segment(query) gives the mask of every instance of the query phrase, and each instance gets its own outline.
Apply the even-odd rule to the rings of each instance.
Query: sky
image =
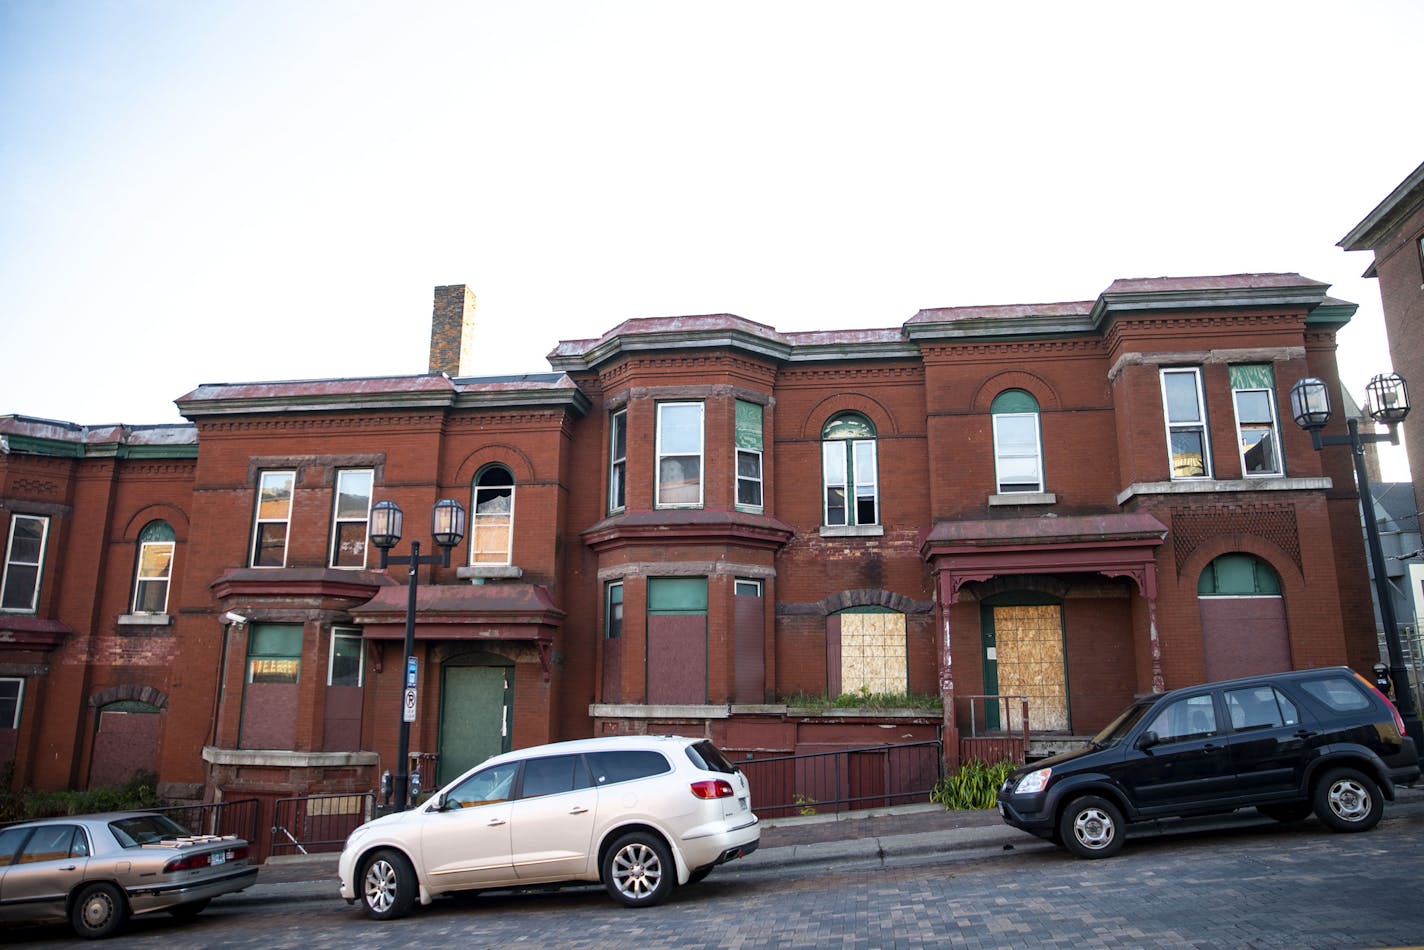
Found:
[[[1361,305],[1339,342],[1343,383],[1356,394],[1389,366],[1377,282],[1360,277],[1372,258],[1335,244],[1424,159],[1418,75],[1424,4],[1409,2],[986,3],[844,2],[318,2],[314,0],[0,0],[0,411],[85,424],[182,422],[173,401],[202,383],[416,374],[427,371],[432,288],[465,282],[477,294],[475,375],[542,372],[557,341],[598,336],[627,318],[729,312],[787,331],[899,326],[920,308],[1094,299],[1116,278],[1292,271],[1332,284],[1331,294]],[[1398,452],[1386,460],[1386,477],[1407,477]]]

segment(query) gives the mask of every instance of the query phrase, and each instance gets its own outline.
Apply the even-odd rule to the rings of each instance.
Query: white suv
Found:
[[[375,819],[357,828],[346,841],[339,863],[342,896],[351,904],[360,899],[371,918],[389,919],[405,915],[417,898],[426,905],[439,893],[574,881],[602,882],[611,896],[627,906],[649,906],[664,900],[676,885],[700,881],[717,865],[752,852],[759,845],[759,821],[751,810],[747,780],[710,741],[673,736],[621,736],[556,743],[494,756],[449,784],[419,808]]]

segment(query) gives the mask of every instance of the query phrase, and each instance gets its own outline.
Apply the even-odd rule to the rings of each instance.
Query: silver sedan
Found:
[[[193,835],[164,815],[145,812],[127,812],[45,819],[0,828],[0,922],[69,921],[77,935],[88,938],[106,938],[121,928],[129,916],[164,911],[178,917],[196,916],[214,897],[246,888],[256,881],[258,869],[248,864],[248,842],[234,836]]]

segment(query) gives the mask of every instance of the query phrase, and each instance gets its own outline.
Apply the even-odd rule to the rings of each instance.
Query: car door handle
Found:
[[[58,869],[64,871],[73,871],[77,869],[77,865],[70,865]]]
[[[1202,746],[1203,752],[1213,752],[1225,747],[1214,743],[1209,742]]]
[[[1317,733],[1312,730],[1302,729],[1295,732],[1294,735],[1296,738],[1305,739],[1314,737]]]
[[[490,827],[495,827],[500,826],[506,823],[506,820],[501,818],[493,818],[489,820],[488,825]]]
[[[584,814],[588,812],[587,808],[580,806],[575,806],[569,810],[569,814],[576,815]]]

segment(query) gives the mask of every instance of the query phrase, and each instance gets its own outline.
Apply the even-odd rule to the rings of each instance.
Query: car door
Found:
[[[477,771],[444,794],[444,809],[433,809],[423,814],[420,831],[423,864],[430,887],[437,892],[514,882],[510,853],[511,796],[520,763],[506,762]]]
[[[1221,728],[1213,693],[1208,691],[1175,699],[1149,715],[1119,767],[1119,780],[1143,814],[1169,815],[1208,806],[1219,798],[1232,796],[1235,779],[1229,748]],[[1156,734],[1156,742],[1145,746],[1142,741],[1148,732]]]
[[[1311,752],[1309,747],[1321,742],[1319,731],[1302,721],[1307,715],[1282,691],[1269,684],[1261,684],[1222,691],[1224,704],[1232,726],[1229,744],[1239,792],[1245,800],[1268,799],[1301,789],[1304,766]]]
[[[514,870],[519,879],[532,882],[570,880],[585,875],[590,866],[590,851],[597,814],[598,790],[594,788],[583,756],[575,754],[530,759],[525,762],[519,797],[511,806],[511,851]]]
[[[69,824],[55,824],[37,826],[13,858],[0,881],[0,901],[18,916],[29,919],[49,918],[64,919],[66,912],[66,903],[69,892],[83,880],[90,850],[87,837],[80,826]]]

